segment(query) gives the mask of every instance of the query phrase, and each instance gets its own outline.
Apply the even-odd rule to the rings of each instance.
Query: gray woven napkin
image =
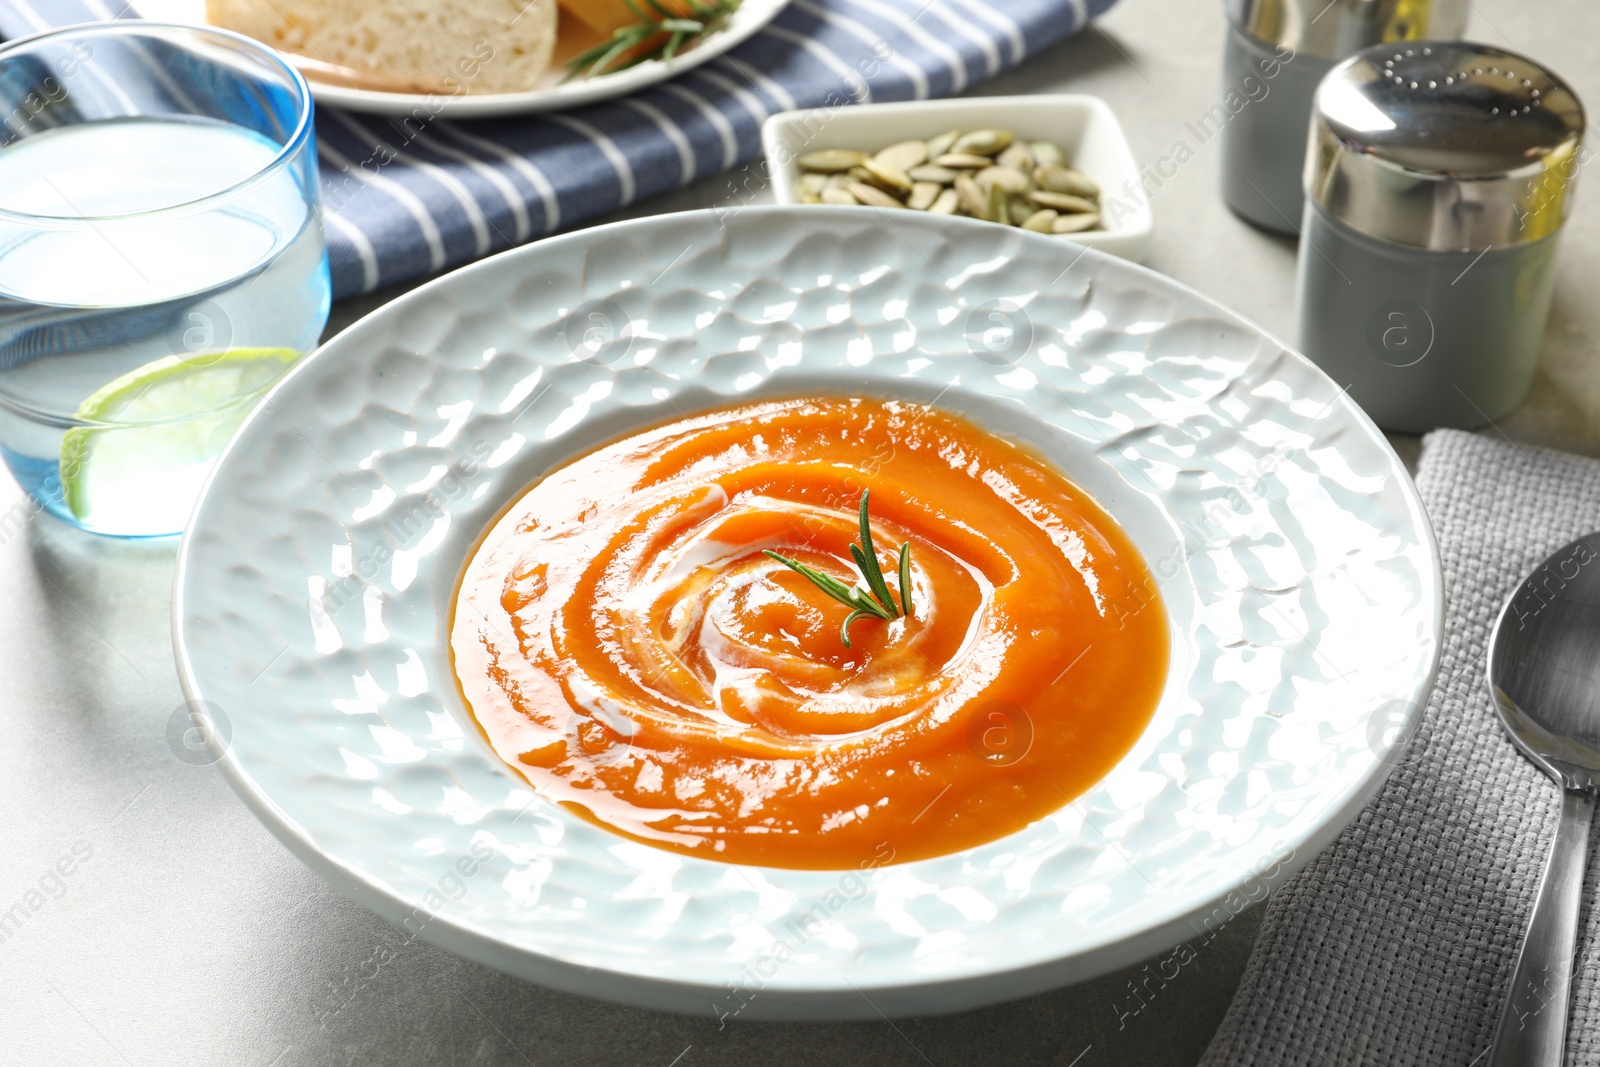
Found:
[[[1489,703],[1483,669],[1488,633],[1507,595],[1531,568],[1559,546],[1600,526],[1600,462],[1452,430],[1427,437],[1417,480],[1440,542],[1447,604],[1441,674],[1420,728],[1375,799],[1328,849],[1272,896],[1240,989],[1201,1064],[1207,1067],[1381,1064],[1466,1067],[1486,1053],[1558,817],[1559,789],[1511,747]],[[1600,915],[1586,904],[1594,895],[1595,870],[1591,864],[1569,1035],[1568,1064],[1600,1063]]]

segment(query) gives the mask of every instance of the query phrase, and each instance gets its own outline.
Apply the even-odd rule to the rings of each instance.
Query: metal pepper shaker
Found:
[[[1297,285],[1297,347],[1340,383],[1381,428],[1410,433],[1483,426],[1517,407],[1531,386],[1555,282],[1557,247],[1580,167],[1592,153],[1581,141],[1586,118],[1580,101],[1562,80],[1522,55],[1487,46],[1462,42],[1423,41],[1368,49],[1330,71],[1316,92],[1305,172],[1306,196]]]
[[[1225,201],[1233,211],[1255,225],[1286,234],[1298,233],[1303,197],[1301,183],[1312,97],[1322,78],[1335,64],[1369,46],[1429,37],[1460,37],[1466,25],[1467,0],[1225,0],[1229,29],[1225,48],[1223,98],[1198,124],[1201,129],[1215,124],[1221,135],[1221,185]]]

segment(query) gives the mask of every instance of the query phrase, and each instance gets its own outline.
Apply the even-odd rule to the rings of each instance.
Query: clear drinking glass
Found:
[[[315,344],[328,317],[330,286],[321,215],[310,95],[303,77],[268,48],[236,34],[197,27],[128,21],[69,27],[0,46],[0,457],[37,505],[86,530],[126,537],[180,533],[218,453],[272,383]]]

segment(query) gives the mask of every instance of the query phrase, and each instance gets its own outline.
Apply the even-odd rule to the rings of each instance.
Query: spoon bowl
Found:
[[[1488,683],[1503,725],[1518,749],[1563,788],[1561,817],[1486,1067],[1559,1066],[1563,1060],[1575,938],[1600,766],[1600,532],[1577,539],[1551,555],[1518,586],[1502,609],[1490,641],[1487,657]]]

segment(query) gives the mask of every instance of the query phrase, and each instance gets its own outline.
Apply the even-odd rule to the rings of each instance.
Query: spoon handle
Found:
[[[1557,830],[1497,1029],[1486,1067],[1562,1067],[1577,924],[1588,851],[1588,839],[1595,808],[1593,793],[1566,789]]]

